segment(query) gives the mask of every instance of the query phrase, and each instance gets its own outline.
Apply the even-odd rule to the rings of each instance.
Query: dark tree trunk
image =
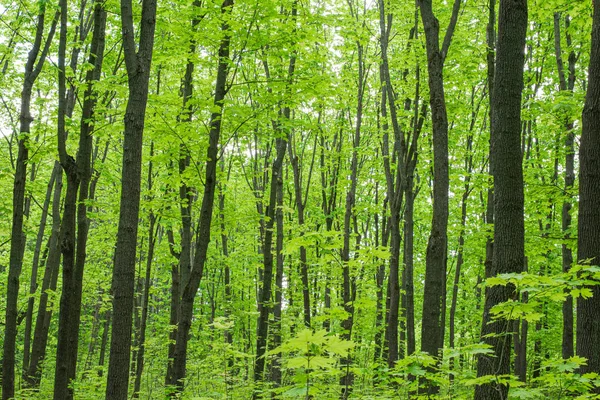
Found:
[[[113,318],[106,397],[107,400],[127,400],[128,392],[132,324],[132,312],[134,292],[136,253],[140,197],[142,148],[145,114],[148,95],[148,85],[153,49],[156,18],[156,0],[143,0],[142,4],[141,25],[139,37],[139,47],[136,52],[132,4],[132,0],[121,0],[121,14],[124,54],[128,77],[129,95],[124,121],[123,161],[122,168],[122,187],[116,248],[112,282],[113,308]]]
[[[591,52],[588,75],[588,84],[584,109],[582,115],[582,132],[579,156],[580,167],[579,178],[578,249],[577,258],[579,262],[594,265],[600,264],[600,193],[600,0],[593,0],[594,11],[592,27]],[[590,288],[594,296],[584,300],[581,296],[577,300],[577,324],[576,328],[577,340],[576,354],[587,359],[587,364],[580,368],[581,373],[600,373],[600,286],[594,286]],[[600,389],[596,388],[594,393],[600,393]]]
[[[291,133],[288,136],[289,148],[288,146],[289,152],[290,163],[292,167],[294,182],[294,189],[295,201],[298,219],[298,224],[300,228],[300,236],[304,235],[303,229],[304,221],[304,211],[306,204],[303,198],[302,185],[302,174],[300,162],[292,143],[293,143],[293,137]],[[302,285],[303,302],[304,322],[305,326],[310,327],[311,314],[310,305],[310,298],[308,272],[307,254],[305,246],[300,246],[299,252],[300,270]],[[310,184],[310,176],[308,181]]]
[[[189,279],[192,266],[192,241],[193,237],[192,226],[192,210],[194,199],[194,189],[188,186],[184,174],[190,164],[191,157],[185,144],[181,144],[178,164],[180,180],[179,194],[180,202],[181,232],[180,252],[176,254],[173,248],[174,244],[174,236],[172,230],[168,231],[171,253],[178,259],[178,263],[172,266],[172,274],[170,326],[176,326],[178,322],[182,292]],[[193,116],[193,110],[189,102],[193,94],[193,75],[195,66],[196,41],[192,34],[188,51],[188,57],[182,87],[182,114],[180,118],[182,122],[187,123],[191,121]],[[166,379],[166,383],[171,382],[173,370],[173,360],[177,335],[177,329],[172,329],[170,333],[170,342],[168,348],[168,361]],[[192,32],[196,32],[201,18],[193,17],[191,24]],[[199,0],[194,0],[193,7],[197,10],[201,5]]]
[[[265,236],[263,254],[263,278],[261,296],[258,303],[261,304],[257,328],[256,351],[254,378],[255,382],[262,381],[265,367],[265,357],[269,320],[269,309],[268,304],[271,300],[271,291],[273,271],[273,261],[272,244],[273,228],[275,221],[275,215],[277,188],[277,182],[281,178],[283,159],[285,155],[286,147],[286,141],[281,138],[276,138],[276,157],[273,162],[269,195],[269,204],[266,211],[267,223],[266,221]],[[289,107],[286,114],[289,118]]]
[[[488,49],[486,58],[487,68],[487,81],[489,101],[489,124],[490,128],[489,151],[491,154],[493,132],[492,115],[492,97],[494,90],[495,60],[496,36],[496,15],[495,11],[496,5],[496,0],[489,0],[488,6],[489,10],[488,17],[488,24],[486,30],[486,41]],[[494,222],[494,188],[492,183],[487,190],[485,202],[485,211],[482,218],[489,227],[488,234],[486,240],[484,267],[487,272],[492,270],[493,247],[494,247],[492,230]],[[477,288],[478,300],[481,296],[481,275],[479,275]],[[489,174],[492,175],[491,157],[489,157]],[[481,301],[477,301],[477,306],[479,310]]]
[[[352,152],[350,168],[350,187],[346,195],[343,228],[343,246],[341,253],[343,284],[342,297],[344,310],[347,314],[345,319],[341,322],[342,332],[340,336],[344,340],[351,340],[354,320],[354,304],[356,289],[355,277],[352,277],[349,264],[350,260],[350,241],[352,228],[350,224],[353,219],[358,177],[359,149],[361,142],[361,137],[365,80],[366,76],[363,45],[358,40],[356,44],[357,52],[358,73],[357,80],[357,100],[354,131],[352,138]],[[350,368],[352,361],[350,354],[340,360],[343,373],[340,382],[342,389],[342,398],[346,400],[350,395],[354,379],[354,374]],[[356,12],[351,9],[352,14],[358,19]]]
[[[276,238],[276,262],[275,285],[275,300],[273,312],[274,316],[274,320],[272,328],[273,332],[272,344],[274,348],[278,347],[282,341],[281,327],[282,311],[283,275],[284,264],[283,245],[284,238],[283,223],[284,218],[283,211],[283,179],[280,178],[277,183],[277,208],[275,213],[277,233]],[[281,354],[277,353],[274,358],[271,365],[271,380],[275,386],[280,386],[282,382],[281,359]]]
[[[45,44],[43,38],[45,24],[46,10],[45,3],[42,3],[39,11],[34,42],[32,48],[29,53],[25,67],[24,80],[21,96],[18,153],[13,187],[12,208],[12,222],[8,280],[7,285],[5,321],[2,368],[2,400],[14,397],[15,363],[15,347],[17,331],[18,300],[19,282],[25,245],[25,235],[23,231],[25,194],[27,175],[27,165],[29,156],[28,143],[31,124],[33,120],[30,110],[33,86],[42,69],[47,54],[54,35],[59,13],[55,13]]]
[[[258,300],[259,315],[257,323],[256,352],[254,366],[254,382],[262,382],[265,369],[265,357],[269,324],[269,314],[270,310],[268,304],[271,300],[271,290],[273,274],[273,254],[272,250],[273,234],[273,229],[275,221],[275,209],[277,205],[277,190],[278,182],[282,178],[282,166],[286,151],[287,141],[282,137],[287,137],[289,133],[284,125],[291,120],[291,107],[287,105],[280,108],[278,113],[281,120],[272,121],[273,129],[278,135],[275,141],[276,156],[272,164],[268,206],[265,214],[266,220],[264,232],[262,289]],[[296,64],[296,52],[291,53],[288,65],[285,93],[290,92],[293,81]],[[296,24],[297,12],[297,1],[294,0],[291,10],[291,20]],[[269,80],[268,65],[265,60],[263,63],[267,77]],[[261,397],[259,391],[255,390],[253,394],[253,398]]]
[[[219,52],[219,61],[215,86],[214,103],[216,110],[212,112],[209,127],[209,144],[207,152],[205,184],[199,219],[199,227],[193,263],[188,279],[183,288],[178,316],[178,323],[175,350],[173,357],[173,368],[169,383],[176,386],[178,390],[182,390],[186,374],[187,348],[193,313],[194,300],[202,278],[209,243],[216,185],[216,174],[218,159],[218,147],[220,139],[222,116],[225,96],[227,92],[226,83],[230,64],[229,48],[231,35],[226,17],[221,26],[223,36],[220,43]],[[230,14],[233,6],[233,0],[224,0],[221,6],[221,14],[226,15]]]
[[[523,87],[523,75],[525,40],[527,29],[527,0],[500,0],[500,6],[498,27],[498,42],[492,100],[491,152],[490,156],[491,168],[494,179],[494,216],[495,220],[493,258],[491,268],[486,268],[486,277],[492,277],[502,273],[517,273],[522,271],[524,266],[524,251],[523,180],[521,142],[521,95]],[[506,321],[492,321],[491,307],[515,297],[515,288],[508,285],[487,288],[482,326],[482,338],[494,351],[493,357],[481,355],[478,359],[478,376],[510,374],[510,366],[512,325]],[[508,386],[504,384],[489,383],[475,387],[475,400],[507,399]]]
[[[423,301],[421,350],[435,357],[439,356],[439,352],[443,346],[444,334],[446,282],[447,252],[448,198],[449,179],[448,172],[448,123],[445,100],[443,74],[443,65],[451,40],[458,15],[460,1],[455,1],[451,20],[441,47],[439,41],[439,23],[432,10],[432,2],[428,0],[421,0],[419,4],[426,40],[426,47],[428,66],[428,77],[433,133],[433,211],[431,231],[428,241],[426,256],[426,266]],[[430,384],[428,388],[428,394],[438,392],[438,387],[434,384]]]
[[[390,154],[389,125],[385,121],[382,126],[383,134],[382,152],[390,214],[389,220],[390,242],[390,255],[386,303],[386,324],[384,348],[384,354],[389,368],[393,368],[399,353],[398,336],[400,296],[400,286],[399,263],[401,241],[400,224],[400,218],[406,181],[404,164],[405,146],[404,134],[400,129],[396,112],[396,104],[390,76],[387,51],[392,18],[386,11],[384,0],[379,0],[380,27],[381,37],[380,42],[381,52],[380,81],[382,85],[381,106],[381,116],[383,120],[387,121],[387,112],[389,103],[390,119],[392,123],[394,141],[392,147],[396,153]],[[396,166],[394,172],[391,159],[396,159]]]
[[[382,261],[376,270],[375,281],[377,289],[376,318],[375,324],[376,330],[374,341],[375,342],[374,361],[377,362],[383,357],[383,343],[385,327],[384,326],[384,318],[385,314],[384,309],[385,303],[384,299],[385,291],[385,274],[386,264]],[[387,218],[381,217],[381,223],[379,213],[375,213],[374,218],[375,242],[376,249],[381,245],[385,249],[388,245],[389,233],[386,223]],[[379,204],[379,186],[376,181],[375,192],[375,204]],[[385,217],[388,202],[384,202],[382,214]]]

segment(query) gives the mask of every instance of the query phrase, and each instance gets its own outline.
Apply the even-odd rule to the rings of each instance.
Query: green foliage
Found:
[[[280,346],[270,351],[269,354],[283,354],[284,367],[292,377],[294,384],[276,390],[277,393],[282,393],[284,397],[311,396],[324,396],[327,392],[331,392],[331,378],[339,377],[340,371],[336,367],[340,357],[347,357],[355,346],[354,342],[340,339],[337,335],[328,334],[326,330],[319,330],[315,331],[305,328],[294,337],[286,341]]]

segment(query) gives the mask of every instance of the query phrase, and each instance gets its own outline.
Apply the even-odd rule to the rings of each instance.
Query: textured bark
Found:
[[[445,40],[442,49],[439,43],[439,23],[432,10],[432,2],[427,0],[420,0],[420,9],[426,40],[426,46],[428,66],[428,79],[433,130],[433,211],[431,231],[428,241],[426,256],[426,267],[424,288],[421,342],[421,350],[437,358],[439,350],[443,347],[444,331],[447,256],[448,194],[449,183],[448,170],[448,123],[445,100],[443,74],[443,64],[447,49]],[[449,43],[454,26],[451,21],[446,37]],[[434,393],[438,391],[437,385],[431,384],[428,388],[428,393]]]
[[[25,194],[27,175],[27,164],[29,156],[28,143],[30,130],[33,119],[30,110],[33,86],[42,69],[47,54],[54,35],[59,13],[55,15],[45,42],[43,40],[46,12],[46,4],[42,3],[39,10],[35,36],[33,46],[29,53],[25,67],[24,80],[21,95],[21,104],[20,108],[18,150],[14,179],[12,202],[12,220],[8,278],[7,285],[5,320],[2,367],[2,400],[14,397],[15,363],[15,347],[17,331],[18,299],[19,283],[25,246],[25,235],[23,231]]]
[[[491,268],[486,268],[486,277],[491,277],[501,273],[517,273],[522,271],[524,266],[524,251],[523,180],[521,142],[521,96],[523,88],[523,75],[525,40],[527,28],[527,0],[501,0],[499,13],[497,55],[492,98],[492,112],[491,167],[494,179],[494,216],[495,220],[493,258]],[[510,358],[512,351],[511,339],[514,325],[507,321],[491,321],[491,307],[515,297],[515,288],[508,285],[487,288],[482,326],[482,337],[485,343],[489,344],[494,352],[493,357],[482,355],[478,358],[478,376],[491,375],[504,375],[510,373]],[[508,394],[508,385],[493,382],[475,387],[475,399],[480,400],[506,399]]]
[[[600,193],[600,0],[593,0],[593,6],[594,10],[592,28],[591,51],[588,75],[588,84],[584,109],[582,115],[582,133],[579,154],[580,169],[579,174],[578,250],[577,255],[579,262],[598,266],[600,262]],[[594,296],[584,300],[581,296],[577,300],[577,322],[576,327],[577,343],[576,352],[578,356],[587,358],[587,364],[580,368],[581,373],[600,373],[600,286],[594,286],[590,288]],[[600,393],[600,389],[596,388],[594,393]]]
[[[495,58],[496,36],[496,0],[489,0],[488,7],[489,11],[488,16],[488,24],[486,30],[487,56],[486,55],[487,71],[487,82],[489,97],[489,119],[490,133],[489,148],[491,154],[491,146],[493,134],[492,113],[492,97],[494,90]],[[492,271],[493,245],[494,202],[494,189],[492,184],[487,190],[485,202],[485,210],[482,218],[489,229],[486,240],[484,267],[486,271]],[[477,289],[478,299],[481,298],[481,284],[482,278],[479,274]],[[489,159],[489,174],[492,175],[491,156]],[[481,308],[481,302],[478,300],[477,308]]]
[[[129,374],[135,271],[140,196],[142,148],[145,114],[148,95],[148,85],[153,49],[156,18],[156,0],[142,0],[141,26],[139,36],[139,47],[136,52],[134,34],[132,0],[121,0],[121,15],[124,55],[128,78],[129,96],[124,119],[124,130],[122,176],[122,185],[117,239],[112,281],[113,309],[113,318],[106,396],[106,400],[126,400],[128,395]]]

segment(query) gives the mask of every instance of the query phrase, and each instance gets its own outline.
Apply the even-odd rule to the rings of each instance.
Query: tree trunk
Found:
[[[266,222],[264,231],[262,288],[258,302],[259,314],[257,325],[256,352],[254,366],[254,382],[262,382],[265,368],[265,357],[269,324],[269,309],[268,304],[271,300],[271,291],[273,272],[273,263],[272,244],[273,228],[275,221],[275,211],[277,200],[277,192],[278,180],[282,178],[282,166],[286,151],[287,141],[282,137],[287,137],[287,128],[282,126],[291,120],[291,110],[290,105],[281,107],[278,114],[283,119],[279,121],[275,120],[272,123],[274,130],[278,134],[275,143],[276,156],[272,164],[268,206],[265,214]],[[296,64],[296,53],[292,52],[289,59],[286,83],[286,94],[291,91]],[[291,10],[291,18],[296,24],[297,12],[297,1],[294,0]],[[268,64],[263,60],[267,79],[269,79]],[[255,390],[253,394],[254,399],[260,397],[259,391]]]
[[[400,219],[406,181],[404,164],[405,146],[404,134],[400,129],[396,112],[395,96],[392,88],[387,53],[392,17],[385,9],[385,1],[379,0],[380,27],[381,37],[380,42],[381,52],[380,81],[382,85],[381,104],[381,116],[384,121],[382,126],[383,134],[382,153],[386,182],[388,202],[390,211],[389,223],[390,237],[390,255],[386,303],[386,325],[384,349],[384,353],[389,369],[393,367],[399,355],[398,337],[400,292],[399,259],[401,242]],[[387,118],[388,102],[394,138],[392,153],[397,152],[397,154],[390,154],[389,129]],[[394,172],[392,168],[392,161],[395,157],[397,165]]]
[[[51,201],[54,186],[58,172],[58,168],[54,168],[51,175],[47,188],[46,194],[42,209],[42,213],[38,230],[33,258],[30,284],[29,297],[25,319],[24,345],[22,374],[23,372],[23,381],[27,382],[27,372],[29,367],[33,318],[34,305],[35,301],[34,296],[38,287],[38,272],[40,255],[44,236],[49,208]]]
[[[354,131],[352,139],[352,152],[350,168],[350,187],[346,195],[343,225],[343,246],[341,253],[343,284],[342,297],[346,318],[341,322],[342,332],[340,336],[343,340],[351,340],[354,321],[354,304],[356,289],[355,277],[352,277],[349,264],[350,260],[350,252],[351,222],[354,216],[354,208],[356,201],[356,195],[358,175],[358,150],[361,145],[361,138],[365,77],[366,77],[363,46],[358,40],[356,44],[357,52],[358,73],[357,80],[357,100]],[[346,400],[350,395],[354,379],[354,374],[350,368],[352,361],[351,356],[349,355],[340,360],[343,373],[340,382],[342,389],[342,398]]]
[[[447,252],[448,197],[449,182],[448,169],[448,123],[444,90],[443,71],[443,66],[457,19],[460,1],[455,1],[451,20],[446,32],[441,48],[439,42],[439,23],[432,10],[432,2],[428,0],[420,0],[420,9],[426,40],[426,47],[428,66],[428,77],[433,133],[433,211],[431,231],[428,241],[426,256],[426,266],[423,301],[421,350],[437,358],[444,342],[445,300],[446,286]],[[427,389],[429,394],[437,393],[439,389],[436,384],[429,384]]]
[[[588,75],[588,84],[584,109],[582,115],[582,133],[579,154],[580,169],[579,178],[578,249],[577,258],[580,263],[588,264],[597,266],[600,262],[600,191],[600,0],[593,0],[594,9],[592,27],[591,50]],[[581,296],[577,300],[577,322],[576,326],[577,344],[576,352],[578,356],[587,358],[587,364],[580,368],[580,373],[600,373],[600,293],[600,286],[591,286],[593,297],[585,299]],[[600,388],[596,388],[594,393],[600,393]]]
[[[280,178],[277,183],[277,208],[275,213],[277,233],[276,238],[276,262],[275,285],[275,302],[273,311],[274,317],[273,328],[273,338],[272,342],[273,348],[277,348],[282,342],[281,326],[282,312],[283,273],[284,266],[283,243],[284,239],[283,222],[284,218],[283,211],[283,179]],[[281,352],[275,355],[271,365],[271,380],[275,386],[280,386],[282,382],[281,359]]]
[[[288,145],[290,162],[292,167],[294,182],[294,194],[300,232],[300,236],[304,236],[304,209],[306,205],[303,199],[302,186],[302,175],[301,166],[297,155],[292,143],[294,143],[291,132],[288,136],[289,147]],[[311,314],[310,305],[310,298],[308,272],[307,257],[306,247],[300,246],[299,252],[300,270],[302,285],[303,303],[304,321],[305,327],[310,327]]]
[[[486,277],[492,277],[502,273],[517,273],[522,271],[524,266],[524,251],[523,180],[521,142],[521,95],[523,88],[523,73],[525,40],[527,29],[527,0],[500,0],[498,42],[492,101],[491,151],[490,160],[494,181],[494,216],[495,220],[493,260],[491,268],[486,268]],[[510,374],[511,341],[512,325],[506,321],[492,321],[491,307],[515,297],[515,288],[508,285],[487,288],[482,328],[482,338],[494,351],[493,357],[481,355],[478,359],[478,376]],[[508,386],[504,384],[488,383],[475,387],[475,400],[507,399]]]
[[[121,0],[121,14],[124,54],[128,77],[129,95],[124,121],[125,125],[123,147],[122,188],[120,202],[119,220],[112,282],[113,308],[113,318],[106,397],[107,400],[126,400],[128,395],[129,374],[135,270],[140,196],[142,147],[144,123],[148,93],[148,84],[153,50],[156,19],[156,0],[143,0],[142,5],[141,25],[139,37],[139,47],[137,51],[134,35],[132,0]]]

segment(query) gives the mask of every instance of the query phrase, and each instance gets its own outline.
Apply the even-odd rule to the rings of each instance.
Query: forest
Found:
[[[0,319],[2,399],[477,399],[600,399],[600,0],[0,0]]]

